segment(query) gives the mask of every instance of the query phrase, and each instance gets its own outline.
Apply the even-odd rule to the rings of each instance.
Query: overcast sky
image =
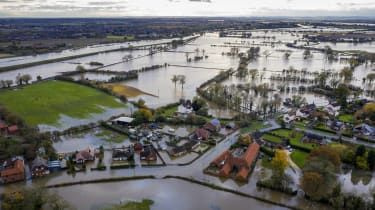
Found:
[[[5,17],[9,16],[20,17],[113,17],[136,16],[375,16],[375,0],[0,0],[0,16]]]

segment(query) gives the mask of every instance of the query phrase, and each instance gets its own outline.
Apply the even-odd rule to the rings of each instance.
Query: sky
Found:
[[[375,0],[0,0],[0,17],[117,17],[140,16],[370,16],[375,17]]]

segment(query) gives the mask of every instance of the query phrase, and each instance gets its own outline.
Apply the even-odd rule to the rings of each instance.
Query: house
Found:
[[[47,160],[44,159],[38,156],[32,161],[31,166],[31,171],[32,177],[41,177],[49,174],[49,169],[48,165]]]
[[[341,106],[337,105],[330,104],[326,106],[324,106],[323,110],[329,114],[331,116],[335,116],[335,117],[339,115],[339,111],[341,108]]]
[[[229,177],[233,172],[235,175],[235,179],[242,181],[247,181],[248,176],[251,171],[251,167],[256,160],[260,149],[260,145],[255,142],[250,144],[244,153],[243,153],[241,149],[239,148],[233,151],[232,152],[228,150],[224,152],[218,157],[213,161],[211,162],[210,166],[218,169],[219,171],[217,175],[221,177]]]
[[[196,139],[201,140],[208,140],[210,136],[210,132],[203,128],[199,128],[197,129],[196,129],[194,134]]]
[[[134,118],[128,117],[121,117],[117,118],[113,120],[112,119],[112,124],[126,126],[130,125],[134,120]]]
[[[87,148],[87,149],[77,152],[75,156],[75,162],[78,164],[83,164],[88,161],[92,161],[96,159],[95,158],[94,150],[90,148]]]
[[[177,157],[181,156],[187,153],[186,149],[182,146],[175,146],[177,147],[172,147],[167,150],[167,152],[170,156]]]
[[[0,167],[0,182],[5,183],[10,183],[14,182],[21,181],[25,180],[25,175],[24,162],[23,158],[19,157],[15,157],[15,158],[10,159],[3,162]]]
[[[185,117],[193,112],[193,110],[191,106],[179,105],[177,109],[176,114],[179,116],[185,116]]]
[[[373,127],[365,123],[362,123],[362,124],[355,126],[354,129],[355,132],[358,132],[364,135],[369,136],[375,136],[375,127]]]
[[[327,143],[323,137],[322,136],[311,133],[305,133],[303,138],[302,139],[303,142],[308,143],[314,143],[322,145]]]
[[[155,161],[157,160],[157,156],[155,151],[152,146],[153,145],[146,145],[148,146],[144,146],[142,152],[140,154],[140,159],[146,161]]]
[[[336,120],[330,120],[327,122],[327,126],[329,126],[332,130],[339,131],[343,129],[344,127],[344,123]]]
[[[13,135],[11,134],[16,134],[17,133],[19,129],[17,125],[11,125],[13,126],[9,126],[7,129],[8,134]]]
[[[296,119],[296,117],[295,113],[291,112],[288,113],[283,115],[283,121],[288,124],[292,122]]]
[[[118,148],[114,148],[112,154],[112,160],[115,161],[129,161],[134,160],[134,150],[133,148],[129,146],[130,147]]]

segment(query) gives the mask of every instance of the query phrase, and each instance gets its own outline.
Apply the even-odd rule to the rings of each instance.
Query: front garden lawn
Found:
[[[351,114],[342,114],[338,116],[338,119],[343,122],[348,123],[354,123],[354,116]]]
[[[303,168],[306,159],[309,154],[305,152],[298,150],[294,150],[291,154],[290,156],[292,160],[299,168]]]
[[[266,133],[267,134],[262,135],[262,139],[266,141],[267,141],[278,144],[282,143],[282,139],[279,137],[271,135]]]
[[[269,125],[265,125],[264,123],[266,122],[262,121],[252,121],[250,125],[250,126],[243,128],[240,130],[241,134],[249,133],[265,128],[269,127]]]
[[[88,117],[93,113],[101,113],[104,111],[103,107],[110,108],[125,108],[126,105],[118,101],[114,97],[92,88],[68,82],[58,81],[47,81],[26,86],[20,89],[14,90],[8,90],[0,91],[0,104],[4,105],[9,111],[24,119],[27,124],[35,126],[41,124],[57,125],[57,124],[61,114],[69,116],[69,117],[83,119]]]
[[[290,130],[288,129],[278,129],[271,132],[274,134],[289,139],[289,142],[291,146],[306,148],[308,150],[312,150],[316,145],[317,144],[311,143],[303,143],[301,140],[304,134],[302,132]]]

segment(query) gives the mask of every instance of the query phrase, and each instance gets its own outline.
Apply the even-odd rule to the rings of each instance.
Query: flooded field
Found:
[[[66,153],[74,151],[78,151],[86,149],[89,147],[94,148],[99,148],[101,145],[105,148],[110,148],[114,147],[127,146],[131,144],[127,136],[119,134],[109,130],[100,127],[91,129],[86,132],[70,135],[61,136],[60,140],[55,141],[54,146],[56,152],[61,153]]]
[[[148,180],[125,182],[90,185],[81,185],[54,189],[57,193],[63,197],[75,207],[84,210],[92,210],[101,209],[107,205],[134,200],[141,200],[145,198],[153,200],[155,202],[152,208],[156,210],[177,209],[183,210],[194,209],[220,209],[227,210],[235,208],[236,210],[255,209],[264,210],[268,209],[277,210],[285,208],[278,207],[252,199],[242,197],[228,193],[214,190],[198,185],[171,179],[173,180]],[[78,193],[83,196],[74,196]],[[203,195],[205,199],[201,199]]]

